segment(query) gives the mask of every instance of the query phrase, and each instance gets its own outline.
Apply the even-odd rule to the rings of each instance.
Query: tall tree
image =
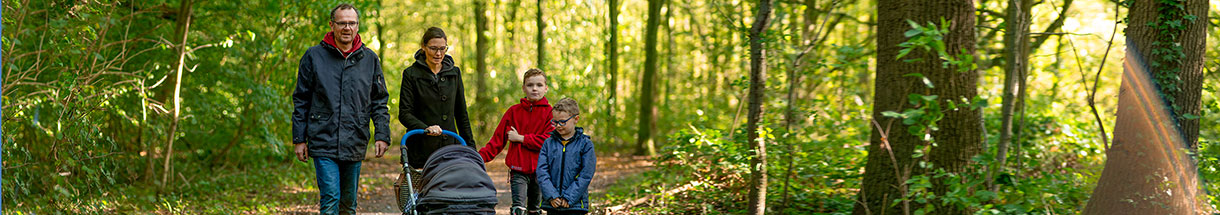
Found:
[[[618,48],[618,18],[620,10],[618,0],[609,0],[609,25],[607,29],[610,35],[607,46],[609,82],[607,87],[609,100],[606,104],[607,123],[610,131],[616,130],[617,122],[614,113],[615,108],[618,104],[617,96],[618,82]],[[616,139],[611,138],[612,141]]]
[[[180,95],[181,89],[181,82],[184,70],[184,62],[188,51],[186,47],[191,19],[193,15],[193,0],[182,0],[180,4],[177,23],[176,34],[178,40],[178,44],[175,48],[179,56],[175,64],[176,69],[175,74],[173,92],[173,105],[172,116],[167,137],[167,145],[164,156],[165,158],[161,183],[163,189],[168,183],[169,178],[172,173],[170,166],[173,155],[173,147],[177,137],[176,133],[179,122],[179,117],[181,106],[181,99]]]
[[[491,103],[489,95],[493,93],[487,86],[487,80],[488,67],[487,63],[488,45],[488,20],[486,6],[486,0],[474,0],[474,10],[476,30],[476,84],[477,93],[475,93],[475,101],[476,107],[487,107]],[[487,119],[487,109],[481,109],[485,111],[479,111],[475,114],[477,119],[481,123]],[[489,127],[485,125],[480,127]]]
[[[750,189],[748,197],[749,201],[748,206],[750,215],[765,215],[766,203],[767,171],[765,167],[767,163],[765,142],[760,140],[760,136],[758,131],[762,116],[763,98],[765,94],[766,76],[767,67],[766,62],[767,53],[764,44],[764,34],[770,25],[772,9],[771,0],[761,0],[758,5],[758,10],[755,16],[754,22],[750,29],[749,35],[750,53],[750,80],[748,104],[749,108],[746,128],[749,147],[754,148],[754,155],[751,160],[751,173],[749,185]]]
[[[0,119],[0,136],[3,136],[3,123]],[[0,95],[3,95],[3,81],[0,81]],[[3,152],[3,140],[4,139],[0,138],[0,151]],[[0,178],[3,178],[3,168],[0,168]],[[3,163],[3,156],[0,152],[0,159],[0,163]],[[3,205],[3,198],[4,197],[0,196],[0,205]],[[0,104],[3,104],[3,98],[4,97],[0,96]],[[0,74],[0,80],[4,80],[2,72]],[[0,32],[3,28],[3,23],[0,23]],[[2,112],[2,108],[0,108],[0,116],[3,116]],[[4,188],[0,187],[0,193],[3,193],[3,189]],[[0,59],[3,59],[2,55],[4,54],[0,53]],[[0,17],[2,17],[3,12],[0,12]],[[3,67],[3,63],[0,63],[0,67]]]
[[[513,0],[509,3],[508,10],[508,16],[505,21],[505,25],[508,36],[508,40],[511,44],[515,44],[516,42],[515,36],[516,32],[516,21],[517,13],[519,10],[522,0]]]
[[[1128,18],[1132,24],[1125,29],[1130,50],[1127,54],[1118,102],[1113,144],[1106,152],[1107,158],[1102,174],[1085,209],[1085,214],[1187,214],[1199,212],[1200,204],[1195,196],[1199,193],[1194,161],[1188,155],[1197,148],[1202,89],[1208,0],[1174,0],[1170,1],[1135,1],[1129,8]],[[1141,204],[1127,202],[1136,197]]]
[[[1013,137],[1013,117],[1016,110],[1022,108],[1018,106],[1018,90],[1024,92],[1026,75],[1028,70],[1029,34],[1031,0],[1008,0],[1004,43],[1007,51],[1005,55],[1005,74],[1002,99],[1000,139],[997,145],[996,164],[987,174],[986,179],[990,190],[995,191],[996,187],[992,180],[994,172],[999,171],[1006,165],[1008,149]]]
[[[545,45],[546,41],[544,34],[546,26],[544,21],[543,4],[543,0],[537,0],[537,14],[536,18],[537,32],[536,43],[537,41],[537,60],[536,64],[539,69],[546,71],[545,57],[546,57]]]
[[[639,99],[641,100],[639,110],[639,120],[635,153],[639,155],[655,153],[655,149],[652,135],[655,127],[655,121],[653,113],[654,100],[656,100],[656,77],[658,70],[658,33],[661,17],[660,12],[664,4],[664,0],[648,0],[648,17],[646,27],[644,51],[646,51],[643,76],[641,81]]]
[[[787,106],[785,109],[785,129],[791,139],[795,136],[792,132],[792,126],[797,120],[797,90],[802,78],[800,74],[804,72],[803,64],[807,55],[813,51],[815,44],[814,40],[822,40],[813,37],[819,32],[814,32],[818,15],[816,4],[816,0],[804,0],[803,23],[799,28],[794,28],[795,34],[799,33],[801,37],[797,44],[803,46],[807,46],[803,51],[799,53],[793,58],[792,68],[788,69],[788,79]],[[796,156],[793,156],[794,151],[800,150],[796,147],[795,141],[789,141],[786,156],[788,160],[783,183],[783,189],[781,193],[782,199],[782,206],[786,209],[789,205],[789,183],[794,173],[794,165]],[[796,16],[792,16],[790,23],[797,23]]]
[[[906,194],[905,179],[932,171],[915,165],[917,161],[913,156],[917,148],[923,150],[921,159],[925,159],[935,168],[942,168],[948,172],[962,172],[971,158],[982,150],[981,142],[980,112],[964,107],[953,109],[947,108],[947,101],[975,98],[979,76],[977,70],[969,68],[959,71],[963,65],[944,67],[940,58],[935,53],[918,48],[899,60],[900,44],[909,39],[903,34],[912,28],[908,21],[921,24],[932,23],[947,29],[941,40],[945,51],[953,55],[970,55],[975,50],[975,9],[972,1],[940,0],[927,1],[917,0],[880,0],[877,10],[877,68],[873,114],[874,124],[868,148],[867,162],[858,202],[852,214],[899,214],[911,211],[924,205],[910,206],[907,202],[891,207],[891,203]],[[939,109],[944,116],[935,122],[939,129],[928,129],[925,134],[931,136],[936,144],[935,148],[923,139],[924,135],[913,135],[903,120],[886,116],[882,113],[890,111],[901,113],[906,109],[926,107],[936,103],[943,108],[927,107],[930,109]],[[936,98],[918,107],[909,105],[908,97],[920,98],[912,95],[935,95]],[[963,212],[929,202],[935,209],[936,214],[959,214]],[[941,197],[946,191],[946,185],[935,182],[932,190]],[[926,77],[926,81],[916,76],[907,75],[917,73]],[[926,83],[931,83],[935,87],[925,87]],[[906,62],[912,59],[922,60]]]

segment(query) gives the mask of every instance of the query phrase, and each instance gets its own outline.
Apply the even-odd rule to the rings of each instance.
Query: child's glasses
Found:
[[[557,127],[566,125],[566,123],[575,117],[579,115],[580,114],[575,114],[577,115],[573,115],[568,118],[564,120],[551,120],[552,125]]]

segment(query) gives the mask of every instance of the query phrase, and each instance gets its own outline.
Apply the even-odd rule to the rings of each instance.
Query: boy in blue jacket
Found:
[[[554,127],[554,132],[544,142],[540,151],[536,172],[537,180],[541,189],[543,200],[542,209],[547,211],[547,215],[564,214],[585,214],[589,212],[588,187],[594,175],[596,166],[596,160],[593,143],[588,136],[583,134],[583,128],[576,127],[579,117],[580,110],[576,100],[569,98],[565,98],[553,105],[551,122]]]

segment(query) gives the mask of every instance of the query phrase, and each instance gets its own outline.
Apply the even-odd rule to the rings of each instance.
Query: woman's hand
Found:
[[[432,136],[438,136],[442,135],[442,129],[437,125],[434,125],[427,127],[425,130],[428,132],[427,135]]]

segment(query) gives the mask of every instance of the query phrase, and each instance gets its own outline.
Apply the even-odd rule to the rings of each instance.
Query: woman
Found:
[[[432,27],[425,31],[421,43],[421,49],[415,53],[416,62],[403,71],[400,93],[399,116],[400,123],[409,130],[424,129],[428,131],[427,136],[419,135],[412,136],[407,140],[409,163],[412,167],[422,168],[428,157],[439,148],[451,144],[459,144],[452,138],[441,134],[442,130],[454,131],[467,141],[473,141],[472,133],[465,102],[464,91],[460,68],[456,67],[452,57],[444,53],[448,50],[446,34],[440,28]],[[473,148],[474,144],[466,144]]]

